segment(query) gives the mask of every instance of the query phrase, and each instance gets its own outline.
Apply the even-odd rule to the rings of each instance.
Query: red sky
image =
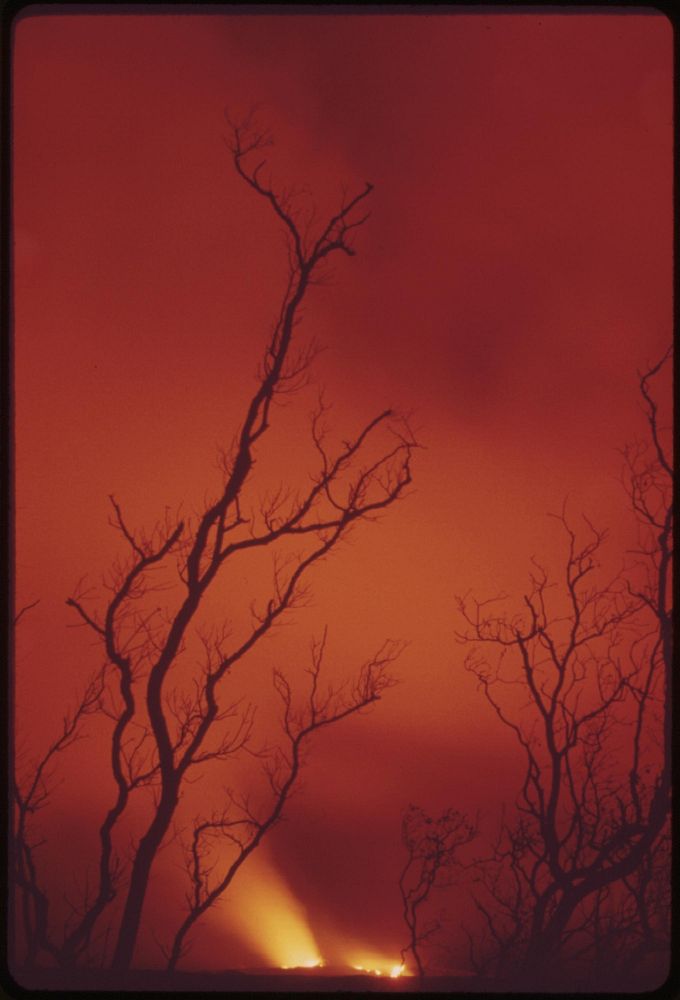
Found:
[[[396,957],[403,941],[397,890],[400,812],[408,803],[490,810],[513,796],[514,747],[476,692],[454,641],[456,593],[522,593],[532,553],[551,563],[561,552],[559,532],[545,515],[563,505],[611,528],[610,559],[617,565],[629,536],[616,449],[642,430],[634,372],[662,354],[671,336],[672,33],[670,23],[654,14],[525,14],[237,16],[219,13],[52,14],[36,7],[15,24],[13,103],[15,386],[17,496],[16,603],[41,602],[21,628],[17,653],[17,720],[20,746],[37,753],[100,656],[63,603],[84,574],[95,589],[122,548],[108,525],[108,494],[115,492],[131,524],[151,526],[167,507],[193,509],[220,483],[214,456],[237,428],[285,280],[285,250],[274,219],[235,175],[223,140],[225,107],[236,116],[256,104],[277,138],[269,160],[276,181],[308,186],[322,214],[338,205],[342,190],[374,183],[370,220],[357,235],[357,257],[338,262],[331,285],[312,290],[300,334],[325,346],[313,372],[333,405],[333,430],[347,436],[388,405],[407,411],[424,449],[416,455],[413,493],[375,525],[364,525],[312,578],[314,601],[246,668],[240,684],[268,708],[270,668],[300,662],[326,622],[333,670],[346,676],[388,636],[409,641],[397,668],[401,682],[373,713],[320,736],[288,821],[271,836],[268,856],[317,927],[320,945],[353,935]],[[93,847],[86,832],[107,801],[106,771],[92,765],[97,738],[75,752],[47,824],[60,822],[85,853]],[[303,433],[315,388],[286,408],[259,474],[274,481],[314,460]],[[220,967],[240,958],[225,905],[192,953],[192,962]],[[168,932],[166,900],[182,894],[181,872],[163,861],[148,905],[160,936]],[[260,570],[225,583],[219,599],[256,587]],[[212,802],[222,779],[209,776],[185,804]],[[147,932],[138,959],[156,962],[159,953]]]

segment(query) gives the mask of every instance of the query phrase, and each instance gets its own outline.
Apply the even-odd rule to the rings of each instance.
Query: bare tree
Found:
[[[50,935],[49,920],[49,900],[41,885],[38,873],[37,852],[45,841],[36,830],[35,816],[48,804],[52,790],[58,759],[83,736],[83,722],[89,716],[99,711],[105,682],[103,669],[88,683],[74,710],[64,715],[61,732],[50,744],[41,756],[22,765],[15,757],[12,781],[13,821],[11,844],[11,861],[13,878],[16,886],[25,946],[25,966],[33,966],[40,952],[46,952],[59,962],[61,948]],[[18,626],[25,614],[38,604],[38,599],[20,609],[14,617],[14,628]]]
[[[267,809],[253,810],[249,797],[230,794],[226,809],[207,820],[197,820],[194,825],[192,840],[187,850],[187,869],[191,883],[191,890],[186,897],[188,913],[178,930],[168,954],[168,969],[173,970],[186,950],[186,936],[196,922],[226,891],[241,867],[263,838],[279,820],[299,778],[304,759],[304,752],[312,736],[320,730],[359,712],[378,701],[383,693],[393,682],[389,675],[389,667],[402,650],[399,644],[388,641],[361,669],[349,690],[346,684],[337,689],[329,684],[322,692],[321,677],[327,634],[325,630],[322,640],[312,644],[312,662],[308,672],[310,682],[306,705],[301,709],[295,710],[291,687],[284,673],[278,670],[274,671],[274,686],[283,704],[282,728],[286,739],[285,748],[277,747],[267,756],[266,771],[271,798]],[[220,878],[213,879],[214,864],[210,851],[216,841],[218,846],[217,856],[223,858],[225,845],[231,849],[231,859]]]
[[[669,357],[639,377],[650,442],[626,448],[625,483],[641,534],[635,563],[611,580],[603,580],[598,557],[606,536],[584,518],[581,534],[572,529],[564,511],[559,518],[568,545],[562,575],[555,582],[536,560],[523,607],[515,614],[496,609],[496,602],[459,598],[458,605],[468,627],[459,639],[474,646],[465,661],[493,710],[521,746],[526,765],[515,813],[504,820],[490,855],[477,862],[475,899],[486,931],[480,938],[471,937],[471,956],[477,970],[539,982],[569,963],[595,977],[605,971],[604,951],[638,961],[666,939],[663,886],[669,879],[667,844],[671,788],[671,648],[672,472],[650,384]],[[498,649],[498,656],[491,662],[484,649]]]
[[[403,917],[409,933],[409,943],[400,951],[403,964],[409,952],[413,955],[420,978],[424,978],[426,971],[421,947],[441,928],[440,920],[431,918],[425,921],[422,915],[434,889],[442,889],[453,885],[459,863],[458,854],[461,847],[473,840],[476,835],[476,829],[464,815],[453,809],[448,809],[438,818],[431,817],[416,805],[410,805],[404,814],[402,821],[402,841],[407,853],[407,860],[401,873],[399,883],[403,909]]]
[[[355,256],[352,237],[368,217],[363,207],[373,187],[368,183],[321,225],[305,215],[293,194],[273,188],[264,153],[273,140],[250,119],[242,123],[229,121],[229,150],[237,174],[275,215],[287,239],[288,275],[276,321],[265,347],[255,389],[246,406],[242,423],[224,460],[221,492],[193,522],[167,519],[149,535],[131,530],[116,499],[111,496],[112,524],[123,540],[128,555],[114,568],[110,581],[111,597],[101,612],[91,611],[80,591],[66,601],[101,643],[108,665],[102,708],[112,723],[111,764],[116,796],[101,825],[98,878],[94,893],[58,951],[62,965],[75,962],[89,941],[95,924],[117,893],[117,874],[124,863],[114,849],[113,834],[133,795],[145,789],[152,802],[152,818],[135,845],[125,874],[127,887],[112,958],[112,968],[124,972],[132,963],[150,876],[158,851],[171,829],[184,783],[198,765],[229,759],[248,743],[253,717],[225,699],[225,680],[291,610],[304,602],[309,571],[327,557],[359,521],[372,520],[403,496],[411,481],[411,460],[415,442],[405,420],[390,410],[382,411],[334,450],[328,443],[327,408],[321,399],[311,421],[311,440],[318,466],[303,489],[277,486],[264,495],[254,475],[255,461],[276,413],[272,405],[283,395],[295,393],[305,384],[316,349],[298,341],[302,304],[333,256]],[[282,674],[277,674],[277,687],[287,705],[285,730],[291,746],[280,773],[270,775],[276,803],[268,818],[245,817],[246,845],[231,878],[279,816],[298,772],[300,749],[311,733],[375,701],[387,683],[388,650],[363,669],[350,699],[319,702],[317,669],[305,721],[296,722],[290,713],[289,690]],[[273,574],[269,592],[253,600],[251,622],[235,637],[225,626],[197,633],[196,617],[211,586],[249,553],[264,550],[273,552]],[[185,933],[209,903],[201,873],[194,867],[197,891],[187,925],[179,930],[172,964],[177,960]],[[203,644],[203,667],[188,680],[187,645],[199,635]],[[192,856],[199,865],[203,842],[218,826],[197,823]],[[173,579],[170,597],[161,611],[157,594]]]
[[[51,795],[53,778],[59,757],[83,736],[82,723],[86,717],[100,711],[104,686],[104,671],[100,673],[88,684],[75,709],[64,716],[61,732],[38,760],[23,768],[24,775],[15,774],[13,782],[14,815],[13,846],[14,875],[21,902],[22,921],[26,952],[25,964],[33,967],[40,952],[45,952],[62,963],[64,943],[55,941],[50,932],[49,921],[49,898],[41,886],[36,860],[36,852],[45,841],[35,833],[35,815],[47,805]],[[109,876],[108,892],[113,893],[118,873],[116,866],[107,871]]]

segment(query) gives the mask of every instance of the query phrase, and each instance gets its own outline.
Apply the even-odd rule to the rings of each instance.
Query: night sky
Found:
[[[102,654],[64,603],[83,577],[101,607],[106,573],[125,548],[107,522],[113,492],[133,525],[150,527],[170,512],[198,510],[220,485],[217,455],[238,428],[286,281],[286,251],[275,217],[235,174],[225,143],[225,108],[235,117],[254,107],[277,141],[268,158],[275,185],[304,187],[322,217],[370,180],[372,216],[355,236],[356,257],[337,260],[330,281],[309,294],[298,336],[321,344],[309,387],[275,411],[276,425],[257,462],[259,489],[304,477],[315,464],[307,427],[320,385],[325,389],[333,432],[342,441],[388,405],[407,415],[419,441],[412,492],[374,524],[363,524],[310,578],[312,599],[230,679],[235,695],[259,701],[257,738],[276,738],[276,704],[270,693],[273,666],[301,678],[311,640],[328,624],[328,668],[334,678],[348,676],[389,637],[409,643],[395,668],[399,683],[371,711],[319,736],[287,815],[228,898],[199,926],[185,968],[284,963],[272,929],[263,934],[265,912],[308,923],[327,962],[362,955],[397,959],[404,940],[398,892],[400,814],[411,801],[435,812],[447,805],[480,813],[488,829],[516,790],[519,754],[463,668],[454,595],[522,594],[533,554],[554,565],[563,553],[563,537],[547,513],[566,509],[611,530],[605,557],[616,568],[632,538],[617,449],[643,431],[635,371],[660,357],[670,340],[672,272],[672,30],[655,14],[456,13],[449,15],[230,15],[226,12],[153,14],[141,7],[138,15],[29,12],[15,24],[13,116],[17,606],[41,600],[20,625],[16,671],[18,747],[25,757],[40,751]],[[55,885],[70,884],[96,856],[96,825],[112,794],[103,725],[64,758],[62,783],[40,821],[49,837],[40,859]],[[159,963],[158,939],[172,936],[185,887],[176,841],[157,860],[137,964]],[[205,619],[237,618],[266,584],[269,563],[243,561],[206,602]],[[254,764],[246,759],[228,775],[213,767],[185,793],[178,828],[217,801],[224,785],[245,781]],[[141,805],[120,838],[140,828]]]

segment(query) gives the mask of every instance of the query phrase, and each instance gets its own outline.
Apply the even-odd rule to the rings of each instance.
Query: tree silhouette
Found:
[[[393,683],[387,670],[401,650],[398,644],[389,641],[361,669],[349,691],[328,686],[322,691],[320,682],[327,637],[326,630],[321,641],[312,645],[312,662],[307,671],[310,679],[308,696],[304,708],[295,710],[291,687],[283,671],[274,671],[274,685],[283,705],[282,728],[286,738],[285,747],[277,747],[267,758],[266,771],[271,797],[268,809],[255,812],[247,796],[229,795],[228,807],[221,813],[195,823],[191,843],[187,851],[187,867],[192,890],[187,894],[188,914],[178,929],[171,948],[167,953],[168,969],[172,971],[187,949],[186,937],[196,922],[227,890],[243,864],[268,832],[279,820],[298,778],[306,749],[313,734],[359,711],[379,699],[382,692]],[[231,859],[220,878],[212,879],[217,862],[210,856],[215,845],[217,858],[223,858],[225,845],[231,849]]]
[[[59,960],[59,949],[52,939],[49,929],[49,900],[40,883],[36,854],[43,842],[33,832],[34,818],[48,803],[58,759],[82,736],[82,725],[86,717],[100,710],[104,684],[104,671],[99,671],[86,687],[74,710],[64,716],[61,733],[52,741],[41,757],[21,766],[15,761],[15,773],[11,781],[13,803],[12,856],[12,874],[17,892],[16,901],[19,905],[26,952],[25,965],[33,966],[42,951]],[[14,628],[18,626],[24,615],[38,604],[37,600],[20,609],[14,616]]]
[[[458,854],[461,847],[473,840],[476,835],[476,829],[463,814],[454,809],[447,809],[439,818],[430,817],[419,807],[410,805],[404,814],[402,821],[402,842],[407,852],[407,859],[399,879],[404,921],[409,932],[409,942],[401,953],[402,963],[410,951],[415,962],[420,978],[424,978],[426,972],[421,947],[441,928],[440,920],[431,918],[424,920],[423,910],[427,905],[433,891],[453,885],[459,863]]]
[[[225,697],[225,682],[290,610],[304,602],[308,575],[360,521],[371,520],[403,496],[411,481],[411,459],[415,443],[405,419],[385,409],[334,450],[328,443],[327,407],[321,398],[312,419],[311,438],[318,458],[316,470],[302,489],[277,484],[264,495],[256,493],[255,461],[275,417],[274,401],[298,391],[305,383],[317,349],[298,340],[302,304],[332,257],[356,255],[351,238],[369,217],[363,206],[373,187],[369,183],[320,225],[305,215],[292,193],[274,189],[267,173],[265,151],[273,142],[251,117],[243,122],[228,121],[230,154],[237,174],[276,216],[287,238],[288,275],[278,314],[264,350],[256,385],[230,449],[223,457],[221,491],[196,519],[175,521],[168,516],[150,535],[130,530],[118,501],[111,496],[112,522],[128,553],[111,574],[109,601],[100,612],[92,611],[79,591],[66,602],[97,638],[105,655],[104,688],[92,696],[112,723],[110,759],[116,795],[99,828],[100,851],[96,885],[58,945],[48,939],[47,896],[35,943],[63,965],[74,965],[87,953],[102,913],[126,887],[112,958],[112,969],[125,972],[132,963],[152,866],[169,833],[186,779],[203,763],[228,760],[249,743],[253,715]],[[320,696],[321,653],[317,647],[307,710],[301,717],[292,710],[292,691],[282,671],[276,673],[276,687],[285,704],[284,730],[289,747],[264,760],[275,802],[267,817],[250,816],[242,801],[237,838],[226,812],[195,824],[190,856],[194,887],[189,913],[170,952],[170,965],[178,960],[188,928],[227,885],[280,815],[300,770],[302,748],[312,733],[376,702],[389,682],[387,668],[399,649],[390,643],[360,670],[351,689]],[[195,618],[213,584],[249,553],[273,551],[273,573],[268,593],[253,597],[251,622],[235,637],[222,626],[198,633]],[[133,795],[143,794],[151,805],[151,818],[133,848],[129,866],[115,851],[113,834]],[[209,891],[201,868],[206,838],[220,831],[236,844],[240,856],[220,884]],[[189,675],[192,659],[185,655],[189,641],[199,635],[204,657],[199,671]],[[158,595],[173,579],[169,599],[161,610]],[[88,697],[72,720],[75,726],[92,704]],[[22,838],[24,866],[30,863],[24,822]],[[20,818],[31,792],[18,796]],[[64,747],[63,741],[45,760]]]
[[[635,563],[610,580],[603,581],[598,558],[606,536],[584,517],[582,531],[574,530],[564,510],[558,519],[567,541],[562,573],[555,579],[535,560],[529,590],[518,613],[497,610],[496,602],[462,598],[457,602],[468,628],[458,637],[473,647],[465,662],[502,724],[513,733],[525,756],[525,772],[514,815],[504,819],[490,854],[475,865],[475,901],[485,926],[482,935],[470,935],[471,957],[477,971],[539,984],[571,967],[596,982],[614,969],[630,971],[668,943],[668,831],[671,788],[671,652],[672,470],[651,384],[668,360],[669,354],[639,378],[650,439],[625,448],[624,484],[640,529]],[[491,661],[487,649],[499,651]]]

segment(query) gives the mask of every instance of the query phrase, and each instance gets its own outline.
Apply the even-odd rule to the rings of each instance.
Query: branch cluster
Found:
[[[640,447],[626,450],[628,495],[644,541],[633,569],[603,583],[598,558],[605,536],[585,519],[586,537],[580,540],[563,512],[559,520],[567,539],[567,557],[557,586],[536,561],[521,614],[498,612],[496,603],[460,598],[457,606],[467,626],[458,639],[472,647],[465,662],[501,723],[511,731],[525,755],[524,777],[513,815],[504,818],[491,852],[475,862],[475,899],[484,930],[479,940],[470,935],[471,960],[479,972],[541,978],[561,960],[601,969],[605,946],[623,962],[639,961],[664,937],[660,887],[670,874],[663,866],[668,830],[671,785],[670,764],[671,617],[669,576],[672,558],[671,468],[661,443],[657,409],[648,384],[668,358],[639,378],[651,439],[651,457]],[[486,649],[497,649],[496,659],[490,662]]]
[[[436,819],[414,805],[410,805],[402,817],[402,841],[407,853],[407,860],[399,878],[403,917],[409,933],[409,942],[401,953],[402,963],[411,952],[421,979],[425,974],[422,946],[440,929],[441,923],[438,919],[423,920],[423,912],[434,890],[453,885],[460,869],[459,850],[477,836],[476,827],[465,815],[454,809],[449,809]]]

